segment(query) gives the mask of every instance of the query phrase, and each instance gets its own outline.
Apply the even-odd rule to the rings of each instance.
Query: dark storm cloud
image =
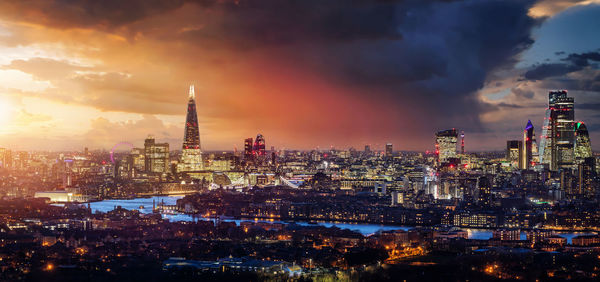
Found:
[[[310,69],[336,81],[340,84],[364,89],[370,98],[388,99],[402,107],[415,109],[415,118],[430,122],[438,127],[460,127],[471,130],[482,130],[478,115],[491,107],[482,104],[475,93],[483,87],[488,74],[502,67],[512,67],[516,61],[515,57],[533,43],[529,32],[538,22],[528,16],[528,10],[533,1],[503,0],[478,1],[344,1],[340,0],[322,1],[312,0],[294,1],[264,0],[260,1],[241,1],[240,5],[230,4],[219,7],[225,16],[202,28],[184,33],[181,39],[205,44],[207,40],[222,40],[237,49],[255,50],[275,48],[284,55],[275,59],[290,62],[294,65],[306,66]]]
[[[530,80],[542,80],[551,77],[556,77],[563,76],[567,74],[579,71],[588,66],[590,66],[590,62],[600,62],[600,52],[588,52],[579,54],[575,53],[570,54],[565,58],[560,60],[565,62],[563,63],[540,64],[535,66],[524,74],[524,78]]]
[[[575,65],[562,63],[552,63],[550,64],[543,64],[536,66],[532,69],[527,71],[524,75],[524,78],[528,80],[542,80],[546,78],[551,77],[562,76],[569,73],[581,70],[583,67]]]

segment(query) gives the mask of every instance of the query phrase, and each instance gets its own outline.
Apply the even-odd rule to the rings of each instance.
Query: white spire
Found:
[[[195,99],[195,96],[194,85],[190,85],[189,92],[189,98]]]

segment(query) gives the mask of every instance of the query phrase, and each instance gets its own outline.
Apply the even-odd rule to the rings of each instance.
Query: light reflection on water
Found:
[[[177,200],[183,198],[183,196],[154,196],[156,197],[131,199],[125,200],[106,200],[89,203],[93,213],[97,211],[106,212],[113,210],[117,206],[130,210],[135,209],[145,214],[152,213],[153,202],[158,205],[161,202],[167,205],[175,205]],[[312,225],[319,225],[327,227],[335,226],[344,229],[348,229],[357,231],[364,235],[374,234],[378,231],[401,230],[409,230],[413,227],[403,226],[398,226],[358,223],[322,222],[311,223],[299,221],[295,221],[296,224],[305,226]],[[492,238],[493,231],[486,229],[466,229],[469,239],[486,240]],[[192,221],[195,219],[191,216],[186,214],[163,214],[163,218],[169,219],[171,221]],[[597,233],[583,232],[555,232],[556,235],[566,238],[569,244],[572,238],[579,235],[588,235]],[[254,221],[258,222],[277,223],[283,223],[282,221],[264,220],[225,219],[221,221],[236,222],[237,226],[242,222]],[[525,231],[521,231],[520,237],[521,241],[526,239]],[[206,218],[196,218],[196,220],[215,220]]]

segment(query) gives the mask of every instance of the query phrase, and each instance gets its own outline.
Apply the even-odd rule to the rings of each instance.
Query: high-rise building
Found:
[[[150,136],[144,141],[144,156],[145,168],[146,172],[159,173],[168,173],[170,168],[169,163],[169,143],[156,143],[154,137]]]
[[[365,145],[364,150],[365,155],[370,155],[371,151],[370,145]]]
[[[194,85],[191,85],[189,91],[189,96],[186,119],[183,144],[182,147],[182,153],[180,161],[177,166],[178,172],[186,172],[203,170],[202,151],[201,152],[198,120],[195,99]]]
[[[465,141],[464,139],[465,135],[464,131],[461,131],[461,154],[464,154],[465,152]]]
[[[491,205],[492,201],[492,194],[491,192],[492,186],[488,177],[483,176],[478,179],[477,186],[478,190],[477,201],[478,204],[485,207],[489,207]]]
[[[258,134],[254,142],[253,150],[255,155],[259,157],[264,156],[266,153],[265,146],[265,140],[262,134]]]
[[[586,125],[582,121],[576,122],[575,132],[576,136],[574,153],[576,161],[578,163],[584,162],[582,161],[587,158],[592,157],[592,153],[591,144],[588,131]]]
[[[254,159],[253,146],[253,138],[248,138],[244,140],[244,159],[248,161],[248,160],[252,160]]]
[[[391,143],[387,143],[385,149],[385,156],[389,158],[393,156],[393,144]]]
[[[436,133],[436,153],[438,156],[438,163],[447,163],[450,158],[456,158],[457,154],[457,147],[458,133],[456,129],[452,129],[448,130],[440,131]]]
[[[574,151],[575,135],[574,128],[575,124],[574,119],[574,99],[567,96],[567,91],[563,90],[549,92],[549,104],[544,122],[542,137],[542,142],[540,145],[540,161],[549,165],[551,170],[556,170],[560,168],[572,168],[574,164]]]
[[[535,135],[534,128],[530,120],[529,120],[525,128],[524,133],[522,144],[523,144],[522,148],[523,150],[520,156],[520,160],[519,169],[528,169],[534,165],[533,156],[533,151],[534,153],[533,147],[535,140]]]
[[[578,194],[583,195],[589,198],[594,198],[596,195],[596,183],[594,183],[594,179],[596,175],[595,167],[596,165],[594,157],[588,157],[584,159],[579,163],[578,168],[578,177],[577,182]]]
[[[0,168],[8,168],[12,166],[12,155],[10,150],[6,148],[0,148]]]
[[[513,167],[519,167],[522,151],[523,153],[523,142],[519,140],[508,140],[507,143],[506,155],[506,159],[510,164]]]

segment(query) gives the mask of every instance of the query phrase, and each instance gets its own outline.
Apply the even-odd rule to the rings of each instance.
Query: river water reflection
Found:
[[[103,212],[107,212],[112,210],[118,206],[129,210],[134,209],[138,210],[142,213],[152,213],[153,203],[157,204],[163,202],[167,205],[175,205],[177,200],[183,198],[183,196],[154,196],[156,197],[131,199],[123,200],[106,200],[89,203],[93,213],[97,211]],[[372,234],[378,231],[399,230],[408,230],[412,228],[407,226],[398,226],[358,223],[322,222],[317,222],[316,224],[327,227],[335,226],[342,229],[348,229],[357,231],[364,235]],[[468,237],[471,239],[486,240],[492,237],[492,230],[482,229],[465,229],[468,233]],[[191,216],[186,214],[163,214],[163,218],[166,218],[172,221],[192,221],[195,219]],[[579,235],[597,234],[596,233],[584,232],[557,232],[556,235],[566,238],[569,244],[572,238]],[[230,221],[238,223],[245,221],[253,221],[255,220],[231,219],[224,219],[221,221]],[[310,225],[315,223],[296,221],[294,222],[299,225]],[[261,222],[280,223],[282,221],[257,220]],[[525,232],[522,231],[520,236],[522,240],[526,239]],[[212,220],[207,218],[196,218],[196,220]]]

